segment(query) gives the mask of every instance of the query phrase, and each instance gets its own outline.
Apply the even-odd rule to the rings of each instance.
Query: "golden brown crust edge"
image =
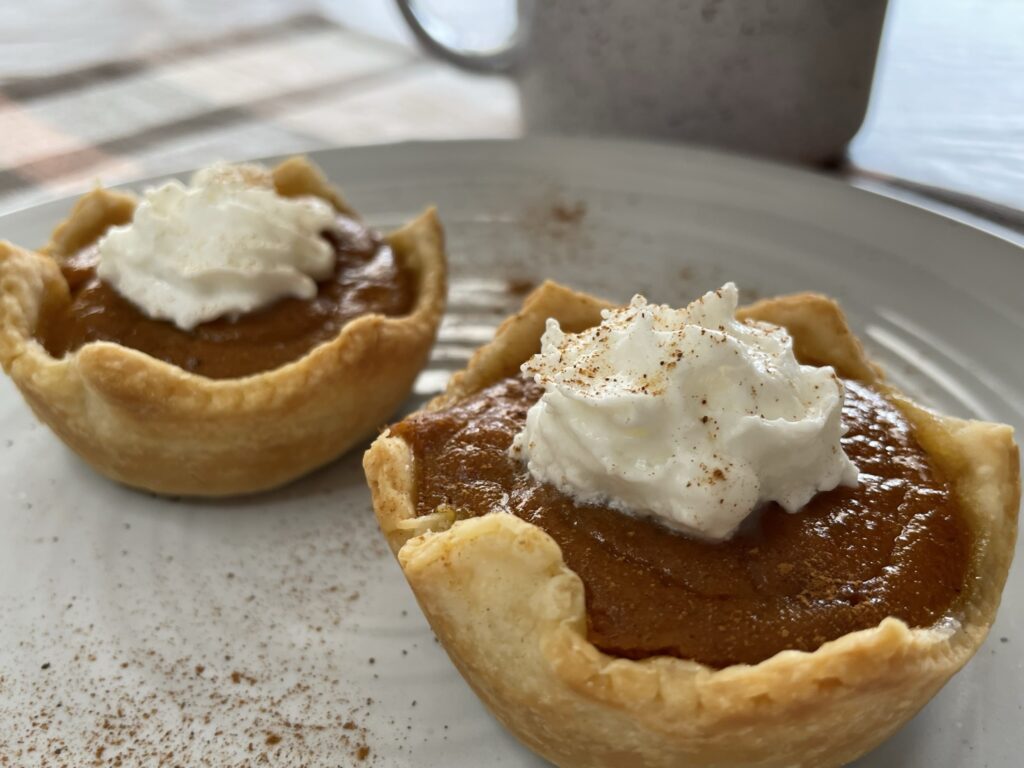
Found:
[[[443,231],[433,208],[387,237],[398,258],[415,271],[417,294],[411,313],[401,317],[366,315],[346,324],[336,338],[317,347],[298,360],[268,372],[237,379],[211,380],[113,343],[91,343],[57,361],[33,338],[37,320],[48,303],[67,300],[67,288],[55,260],[94,241],[109,225],[130,220],[135,200],[126,194],[97,189],[80,198],[69,218],[56,228],[49,244],[38,253],[4,242],[0,244],[0,361],[36,415],[97,471],[125,484],[165,494],[219,496],[256,492],[286,483],[332,460],[379,428],[404,400],[428,357],[446,302],[446,273]],[[341,212],[352,212],[309,161],[297,156],[273,169],[274,181],[285,195],[314,194],[329,200]]]
[[[511,515],[491,514],[458,522],[414,517],[414,466],[406,443],[384,433],[363,458],[379,521],[431,625],[464,677],[499,719],[526,744],[560,766],[841,766],[881,743],[912,717],[977,650],[993,621],[1013,552],[1020,495],[1019,460],[1010,427],[938,416],[894,395],[918,429],[921,442],[951,479],[976,534],[973,568],[959,623],[913,630],[897,619],[886,619],[877,627],[843,636],[812,653],[786,651],[754,666],[739,665],[716,671],[691,661],[657,657],[637,662],[604,655],[587,641],[583,584],[566,566],[554,541],[544,531]],[[507,375],[536,348],[545,315],[561,319],[564,306],[568,325],[597,323],[603,302],[548,283],[527,299],[523,311],[508,321],[431,407],[441,407]],[[760,302],[743,310],[743,316],[787,325],[801,355],[835,366],[840,373],[884,385],[833,301],[811,293]]]

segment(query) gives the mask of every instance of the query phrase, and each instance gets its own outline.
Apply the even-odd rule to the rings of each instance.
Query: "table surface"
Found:
[[[88,5],[64,0],[5,3],[0,14],[0,213],[84,190],[98,179],[107,184],[195,167],[219,159],[234,160],[335,146],[415,139],[504,138],[522,133],[515,89],[503,78],[470,75],[425,57],[412,42],[392,4],[375,0],[260,0],[210,5],[198,0],[96,0]],[[850,150],[850,165],[842,171],[853,183],[934,208],[1021,241],[1024,235],[1024,1],[1019,0],[892,0],[869,114]],[[432,4],[477,7],[465,0],[433,0]],[[494,0],[493,6],[507,9],[511,0]]]

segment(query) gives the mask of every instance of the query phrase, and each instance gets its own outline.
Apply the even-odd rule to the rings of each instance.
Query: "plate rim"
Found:
[[[1024,251],[1024,234],[978,215],[928,198],[924,195],[910,193],[872,177],[852,178],[830,173],[824,170],[791,164],[772,159],[695,144],[627,138],[535,134],[512,138],[420,139],[364,144],[343,145],[286,153],[260,156],[232,162],[274,163],[295,155],[304,155],[321,165],[318,159],[352,154],[426,151],[443,147],[443,151],[501,148],[497,151],[542,150],[596,151],[601,149],[621,154],[631,151],[667,153],[711,163],[716,163],[759,175],[779,175],[788,180],[822,185],[830,190],[852,192],[870,199],[885,201],[895,209],[923,214],[929,219],[954,223],[1004,244],[1017,251]],[[203,166],[184,165],[171,172],[136,177],[104,186],[111,189],[131,189],[189,175]],[[58,209],[84,194],[84,190],[17,207],[0,213],[0,224],[38,210],[51,207]],[[98,175],[92,185],[103,184]]]

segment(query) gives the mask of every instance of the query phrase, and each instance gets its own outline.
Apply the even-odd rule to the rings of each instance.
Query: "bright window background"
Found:
[[[1024,210],[1024,0],[892,0],[868,121],[851,148],[852,160],[861,167],[920,183],[973,195]],[[299,13],[321,13],[368,34],[408,46],[414,44],[391,0],[250,0],[222,3],[187,0],[11,0],[0,5],[0,81],[61,72],[127,55],[147,54],[193,41],[214,38],[237,29],[262,25]],[[468,44],[485,48],[503,39],[514,19],[515,0],[421,0],[421,6],[447,20],[454,34],[463,34]]]

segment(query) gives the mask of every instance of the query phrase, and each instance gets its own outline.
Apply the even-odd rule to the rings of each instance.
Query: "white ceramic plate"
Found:
[[[120,488],[95,475],[34,419],[8,380],[0,381],[0,766],[78,765],[121,759],[124,765],[228,765],[534,766],[543,764],[488,716],[438,646],[376,529],[360,465],[361,449],[301,482],[258,498],[212,503],[161,499]],[[452,273],[450,307],[433,359],[407,409],[438,389],[518,302],[524,285],[548,276],[622,301],[637,291],[678,305],[732,278],[752,297],[809,288],[838,296],[873,354],[904,389],[946,411],[1024,425],[1024,252],[1008,243],[946,219],[810,174],[704,152],[640,144],[532,140],[506,143],[417,144],[323,152],[313,156],[374,225],[394,227],[428,203],[438,204],[449,235]],[[861,763],[865,766],[1019,766],[1024,744],[1024,619],[1024,574],[1018,561],[989,641],[972,661],[909,726]],[[20,243],[39,244],[71,204],[65,201],[3,217],[0,236]]]

